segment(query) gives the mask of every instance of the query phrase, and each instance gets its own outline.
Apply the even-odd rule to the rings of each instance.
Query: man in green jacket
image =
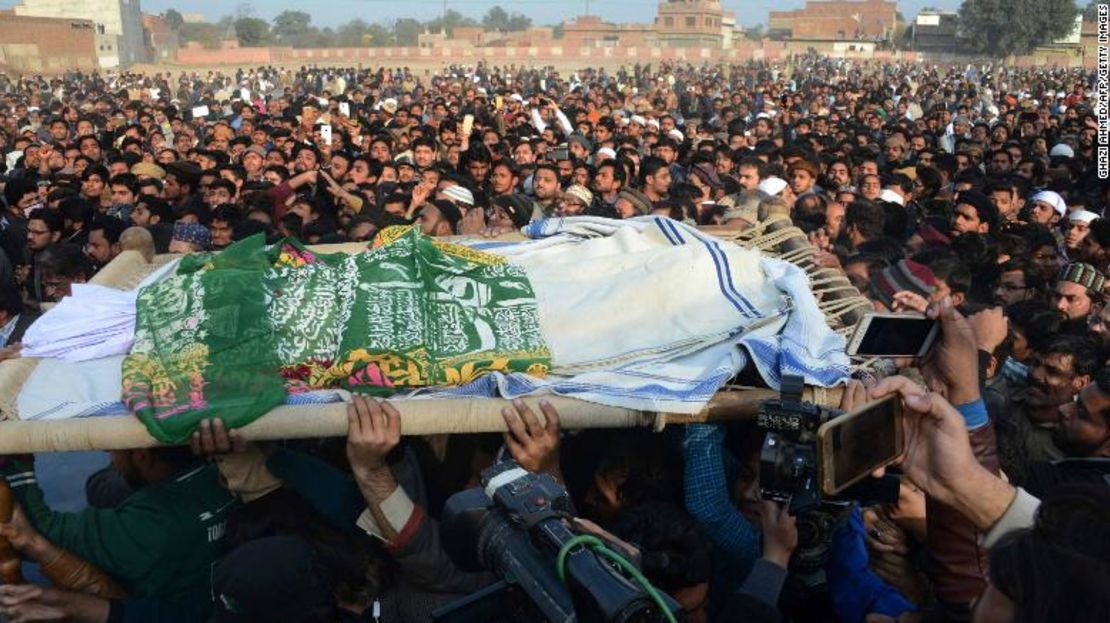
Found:
[[[117,580],[133,598],[156,598],[170,604],[202,605],[207,610],[211,601],[210,579],[212,565],[222,556],[226,517],[240,502],[221,485],[217,466],[200,462],[186,447],[121,451],[112,452],[112,464],[136,491],[115,508],[66,513],[53,511],[45,503],[30,462],[9,459],[1,469],[22,509],[10,524],[1,524],[0,534],[7,535],[26,557],[34,558],[34,545],[42,538],[85,559]]]

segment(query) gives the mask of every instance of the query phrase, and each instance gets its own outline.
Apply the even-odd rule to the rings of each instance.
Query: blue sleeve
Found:
[[[267,467],[272,474],[293,488],[327,521],[345,532],[356,532],[356,520],[365,508],[365,502],[353,478],[322,461],[309,455],[287,450],[278,450],[267,459]]]
[[[862,517],[858,505],[853,507],[849,520],[834,533],[830,555],[826,570],[829,587],[834,609],[839,619],[846,623],[863,623],[868,613],[877,613],[896,618],[904,612],[916,610],[915,606],[897,590],[887,584],[869,568]]]
[[[684,492],[686,508],[705,530],[710,539],[727,557],[729,563],[738,567],[746,574],[760,554],[760,536],[753,526],[736,508],[732,501],[725,473],[724,450],[722,444],[724,436],[724,429],[718,424],[692,424],[687,426],[683,444],[684,470]]]
[[[989,424],[989,417],[985,402],[980,398],[973,402],[955,406],[956,410],[961,414],[969,431],[974,431]]]

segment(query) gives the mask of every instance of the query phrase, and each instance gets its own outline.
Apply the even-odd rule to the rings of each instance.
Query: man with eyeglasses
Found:
[[[39,258],[43,251],[58,243],[64,233],[65,225],[64,218],[60,211],[53,210],[46,208],[37,208],[30,213],[27,224],[26,247],[28,264],[17,269],[17,276],[22,283],[31,300],[41,302],[43,298],[41,283],[41,271],[36,267]]]
[[[997,284],[993,293],[995,303],[1004,307],[1023,301],[1037,299],[1044,284],[1038,275],[1035,267],[1027,261],[1019,258],[1013,258],[999,266],[1000,273]]]

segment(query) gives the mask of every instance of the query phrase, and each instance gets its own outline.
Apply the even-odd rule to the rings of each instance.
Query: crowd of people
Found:
[[[18,503],[0,536],[54,582],[0,585],[0,613],[10,621],[423,621],[437,608],[495,582],[493,574],[462,569],[447,553],[438,522],[448,496],[475,485],[483,468],[508,458],[567,487],[581,529],[623,545],[652,583],[675,600],[685,621],[1110,621],[1110,306],[1105,305],[1110,257],[1110,184],[1097,176],[1093,72],[1066,69],[881,64],[804,55],[779,64],[641,66],[577,71],[479,65],[420,72],[404,68],[272,68],[182,75],[117,73],[0,77],[0,142],[4,205],[0,221],[0,360],[19,357],[19,339],[41,312],[128,249],[153,254],[216,251],[252,235],[316,243],[369,241],[389,226],[413,226],[430,236],[497,236],[545,218],[584,215],[620,220],[651,214],[739,231],[755,226],[770,207],[786,210],[818,250],[816,263],[841,269],[878,311],[925,313],[940,319],[940,338],[926,359],[887,361],[849,383],[842,409],[895,393],[904,401],[906,445],[898,503],[843,507],[814,564],[801,521],[759,494],[759,452],[764,436],[751,422],[693,424],[664,431],[561,432],[554,407],[505,409],[506,434],[403,437],[400,418],[391,404],[357,397],[350,405],[348,439],[247,446],[217,420],[204,422],[191,447],[112,452],[111,465],[88,478],[88,510],[65,514],[47,506],[29,457],[5,457],[1,469]]]

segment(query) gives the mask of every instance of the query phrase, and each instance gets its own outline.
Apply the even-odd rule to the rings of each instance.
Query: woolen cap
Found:
[[[894,309],[894,295],[899,292],[906,291],[913,292],[927,299],[936,291],[936,277],[929,267],[911,260],[905,259],[900,261],[895,265],[886,268],[873,275],[871,279],[871,290],[874,297],[881,302],[889,309]]]
[[[1078,284],[1089,290],[1098,292],[1102,292],[1105,285],[1106,277],[1092,265],[1084,263],[1074,263],[1066,266],[1059,271],[1057,282],[1069,282]]]
[[[567,189],[564,194],[566,196],[572,197],[578,200],[588,207],[593,203],[593,193],[585,187],[579,184],[574,184]]]
[[[145,162],[139,162],[131,167],[130,172],[134,175],[141,178],[152,178],[160,180],[165,177],[165,170],[157,164]]]
[[[652,201],[645,194],[638,190],[630,188],[626,188],[619,193],[618,197],[626,200],[641,214],[649,214],[653,208]]]
[[[473,194],[470,190],[463,186],[459,185],[446,187],[442,192],[445,197],[455,202],[469,206],[473,206],[475,202]]]

